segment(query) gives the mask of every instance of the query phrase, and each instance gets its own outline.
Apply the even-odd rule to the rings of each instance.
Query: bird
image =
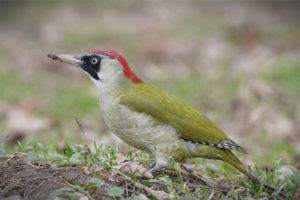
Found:
[[[254,173],[233,154],[233,151],[247,153],[245,149],[232,140],[213,122],[207,117],[201,113],[172,95],[153,85],[146,83],[135,74],[124,57],[118,53],[112,50],[98,50],[79,55],[61,54],[48,54],[49,58],[79,67],[89,77],[96,86],[98,90],[100,102],[100,108],[105,122],[113,134],[114,134],[126,143],[136,148],[150,153],[154,156],[155,160],[150,166],[150,172],[154,173],[160,170],[169,168],[170,164],[173,160],[180,163],[185,163],[188,159],[195,158],[202,158],[220,160],[226,162],[244,174],[251,180],[259,184],[263,184],[266,189],[276,190],[271,186],[262,182]]]

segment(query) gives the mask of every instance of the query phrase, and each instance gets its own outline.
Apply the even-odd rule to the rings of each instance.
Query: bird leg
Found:
[[[155,160],[154,162],[150,164],[150,172],[153,174],[159,171],[165,169],[165,170],[169,170],[172,169],[168,166],[170,165],[169,159],[164,156],[161,155],[156,153],[153,153],[154,157],[155,155]]]
[[[156,153],[152,153],[155,157],[155,161],[150,164],[150,171],[153,175],[154,174],[161,170],[166,170],[167,173],[173,174],[171,171],[173,170],[169,167],[170,165],[170,160],[166,157]],[[184,164],[181,164],[181,167],[190,174],[195,177],[196,177],[209,186],[214,187],[216,186],[213,181],[208,178],[197,174],[193,169],[188,166]]]

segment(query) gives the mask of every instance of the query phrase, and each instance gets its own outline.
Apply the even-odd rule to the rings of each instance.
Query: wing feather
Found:
[[[146,113],[154,118],[158,120],[158,122],[165,123],[173,126],[176,130],[180,138],[194,142],[199,142],[211,144],[217,144],[228,137],[223,132],[210,120],[202,114],[184,103],[175,97],[169,94],[154,86],[144,83],[139,84],[135,84],[130,88],[125,89],[122,95],[120,95],[120,104],[124,105],[131,109],[141,113]]]

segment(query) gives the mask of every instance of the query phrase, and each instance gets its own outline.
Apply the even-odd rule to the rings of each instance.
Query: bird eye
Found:
[[[95,57],[91,57],[90,59],[90,63],[93,64],[93,65],[98,63],[98,59]]]

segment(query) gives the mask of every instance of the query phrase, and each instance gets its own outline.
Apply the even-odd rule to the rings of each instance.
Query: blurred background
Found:
[[[241,157],[243,161],[257,163],[262,166],[271,166],[273,161],[280,159],[286,164],[300,168],[300,9],[300,5],[295,2],[274,1],[254,2],[218,1],[145,1],[28,1],[0,1],[0,139],[7,135],[11,136],[2,144],[8,152],[16,151],[17,141],[39,142],[44,145],[53,145],[60,150],[64,149],[65,143],[93,145],[94,140],[97,144],[104,143],[116,146],[122,151],[127,151],[127,146],[112,136],[101,118],[96,87],[81,71],[73,67],[50,60],[46,55],[50,53],[68,53],[79,54],[102,49],[111,49],[121,53],[128,61],[135,72],[145,81],[156,85],[171,93],[205,114],[214,121],[234,140],[246,148],[250,154]],[[74,116],[78,118],[84,128],[84,135],[76,123]]]

